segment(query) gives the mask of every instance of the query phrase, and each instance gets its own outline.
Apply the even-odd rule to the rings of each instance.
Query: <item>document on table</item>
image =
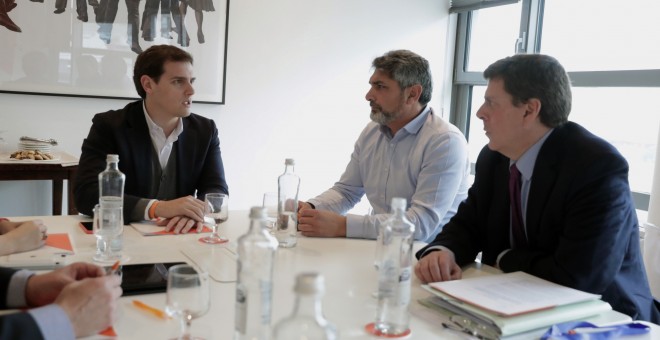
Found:
[[[584,292],[547,281],[523,272],[515,272],[505,274],[488,276],[451,281],[430,283],[429,286],[459,300],[473,305],[479,308],[501,316],[514,316],[584,301],[600,299],[599,295]]]
[[[141,222],[134,222],[130,224],[134,229],[144,236],[174,235],[174,231],[165,231],[165,228],[162,226],[158,226],[155,221],[143,221]],[[204,225],[201,233],[207,233],[213,231],[205,225]],[[196,228],[191,228],[188,233],[197,233]]]
[[[60,266],[66,265],[68,256],[75,254],[74,249],[68,233],[54,233],[48,235],[44,246],[34,250],[18,253],[8,255],[5,262],[1,264],[9,267],[38,269],[49,269]]]
[[[613,313],[606,318],[604,322],[618,323],[629,322],[630,318],[626,315],[612,311],[610,304],[598,299],[561,306],[555,308],[508,317],[500,316],[456,299],[424,284],[423,288],[433,293],[434,296],[419,300],[421,304],[441,313],[443,317],[443,322],[447,322],[452,318],[462,319],[467,326],[484,330],[491,334],[497,334],[491,338],[508,337],[540,329],[545,329],[554,324],[577,320],[589,320],[608,313]]]

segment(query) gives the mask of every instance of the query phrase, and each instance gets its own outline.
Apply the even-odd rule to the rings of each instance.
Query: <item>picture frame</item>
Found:
[[[175,45],[189,52],[194,60],[195,91],[194,100],[201,103],[225,104],[225,97],[229,12],[230,0],[57,0],[53,1],[35,0],[0,0],[0,28],[0,93],[120,99],[139,99],[132,78],[134,63],[138,53],[152,45],[161,44]]]

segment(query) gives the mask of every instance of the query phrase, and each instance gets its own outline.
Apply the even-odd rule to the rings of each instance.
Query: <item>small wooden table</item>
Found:
[[[25,180],[52,180],[53,185],[52,192],[52,207],[53,215],[62,215],[63,185],[63,180],[68,180],[68,215],[74,215],[78,214],[73,198],[73,185],[78,167],[78,165],[67,166],[57,163],[24,163],[18,162],[14,164],[10,163],[0,163],[0,181]]]

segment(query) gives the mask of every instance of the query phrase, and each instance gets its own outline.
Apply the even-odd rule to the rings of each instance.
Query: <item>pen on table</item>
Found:
[[[159,309],[150,306],[138,300],[132,300],[133,305],[140,309],[150,313],[161,319],[167,319],[167,315],[164,312]]]

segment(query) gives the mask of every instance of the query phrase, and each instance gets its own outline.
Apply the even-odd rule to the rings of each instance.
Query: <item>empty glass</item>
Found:
[[[121,251],[114,251],[111,245],[112,241],[121,235],[123,230],[123,211],[121,206],[117,207],[102,207],[97,204],[93,210],[94,214],[93,219],[93,232],[97,239],[97,248],[96,253],[93,257],[94,261],[105,263],[114,262],[122,259]]]
[[[205,197],[206,206],[205,219],[209,219],[213,221],[212,230],[212,234],[198,239],[202,242],[210,244],[220,244],[228,241],[227,238],[218,234],[219,225],[228,220],[228,195],[220,193],[208,193]]]
[[[278,211],[278,194],[275,192],[266,192],[263,196],[262,207],[266,208],[267,216],[267,228],[272,232],[274,229],[277,221]]]
[[[182,264],[169,267],[166,297],[166,311],[169,316],[180,320],[181,324],[181,330],[177,339],[184,339],[188,340],[201,338],[191,335],[191,326],[192,320],[204,315],[209,309],[210,304],[209,289],[209,282],[208,273],[187,264]]]

